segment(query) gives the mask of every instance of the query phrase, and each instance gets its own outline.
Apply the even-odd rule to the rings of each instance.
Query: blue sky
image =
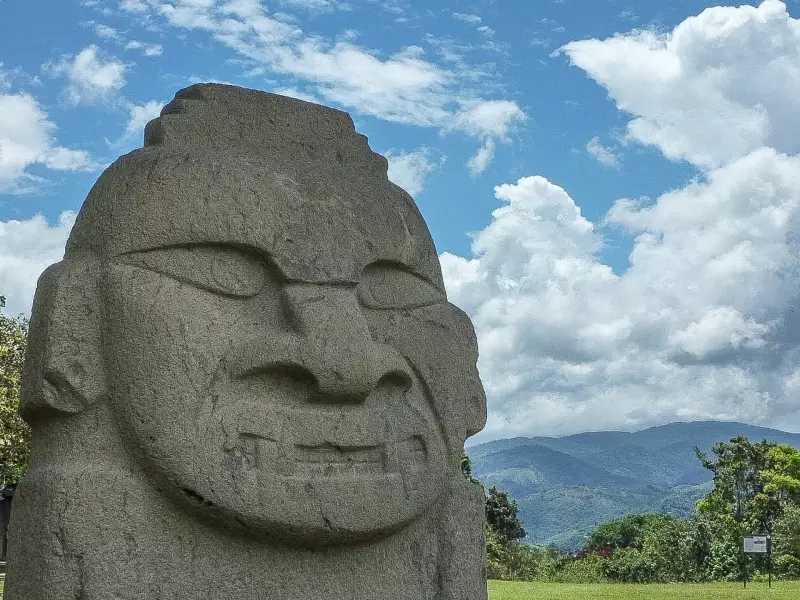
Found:
[[[700,1],[551,0],[543,2],[359,0],[85,0],[78,2],[0,0],[0,287],[12,312],[28,312],[38,273],[59,258],[75,212],[104,166],[140,144],[142,128],[179,89],[197,81],[219,81],[298,96],[349,111],[374,150],[390,158],[390,177],[413,193],[431,228],[441,256],[450,297],[474,318],[481,348],[480,368],[489,399],[490,419],[481,439],[534,434],[561,434],[588,429],[633,429],[675,420],[728,418],[800,431],[800,337],[794,333],[800,248],[795,231],[800,220],[800,124],[800,6],[775,0],[730,6]]]

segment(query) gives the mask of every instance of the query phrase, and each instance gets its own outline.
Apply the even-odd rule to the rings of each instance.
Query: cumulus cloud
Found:
[[[38,165],[52,170],[69,171],[91,170],[94,166],[90,155],[82,150],[72,149],[59,145],[55,138],[56,126],[48,117],[34,97],[26,93],[4,94],[0,93],[0,193],[23,193],[32,189],[41,180],[30,173],[29,168]]]
[[[390,150],[383,154],[388,159],[388,176],[390,180],[404,189],[413,197],[418,196],[423,190],[426,178],[429,174],[444,162],[444,156],[435,161],[432,149],[423,147],[411,152],[406,152]]]
[[[722,352],[731,349],[749,348],[756,349],[764,347],[766,343],[765,336],[771,331],[769,326],[759,323],[752,319],[745,319],[739,311],[730,307],[714,307],[709,310],[697,320],[692,322],[683,329],[677,331],[670,335],[669,342],[680,349],[693,355],[698,358],[705,358],[716,352]]]
[[[654,200],[618,199],[601,224],[622,229],[634,238],[627,270],[618,275],[598,257],[605,241],[564,189],[539,176],[495,187],[496,198],[504,204],[493,213],[491,222],[474,236],[471,256],[441,255],[449,296],[473,316],[481,347],[480,369],[488,391],[490,414],[484,438],[537,434],[563,434],[590,429],[637,428],[675,420],[733,419],[800,430],[800,319],[795,314],[800,298],[800,130],[795,118],[800,104],[800,21],[790,18],[782,1],[766,0],[758,6],[712,7],[663,33],[641,29],[606,39],[571,42],[560,50],[604,88],[620,110],[631,115],[626,140],[654,146],[670,159],[685,160],[699,168],[697,179]],[[619,157],[593,137],[585,149],[602,163],[618,167]]]
[[[238,53],[255,71],[289,76],[297,79],[308,94],[369,116],[409,125],[438,128],[443,131],[458,131],[478,138],[485,149],[488,139],[507,141],[507,135],[524,117],[524,112],[515,102],[506,100],[488,100],[484,98],[474,70],[462,64],[455,70],[445,68],[426,59],[424,50],[417,46],[410,46],[386,56],[358,45],[348,36],[330,39],[306,33],[294,24],[268,14],[259,0],[178,0],[168,3],[157,0],[146,0],[146,7],[139,3],[126,3],[127,11],[136,13],[136,18],[161,19],[172,27],[206,32],[218,42]]]
[[[758,6],[713,7],[683,21],[670,32],[662,33],[649,30],[639,30],[605,39],[593,39],[569,42],[562,49],[572,62],[606,89],[619,108],[634,117],[627,125],[627,136],[631,140],[656,147],[671,159],[684,159],[700,167],[713,168],[734,160],[762,146],[769,146],[789,154],[800,152],[800,122],[796,117],[800,109],[800,21],[789,16],[785,3],[775,0],[766,0]]]
[[[55,77],[65,77],[68,83],[65,93],[68,103],[74,106],[84,103],[91,103],[110,100],[126,84],[125,73],[127,67],[124,63],[112,58],[104,59],[96,45],[89,45],[76,55],[64,55],[57,61],[45,63],[42,67],[44,71]]]
[[[0,221],[0,294],[6,296],[7,303],[5,311],[9,314],[29,313],[38,277],[45,268],[63,258],[65,242],[74,223],[76,213],[68,210],[60,214],[56,223],[50,225],[43,215],[37,215],[25,220]]]
[[[460,129],[477,136],[488,137],[495,137],[505,141],[515,122],[525,120],[526,116],[522,110],[515,102],[506,100],[494,100],[490,101],[476,101],[468,102],[454,117],[453,123],[447,126],[453,129]]]
[[[586,147],[587,152],[599,162],[605,166],[616,168],[619,168],[621,164],[619,156],[612,148],[604,146],[600,141],[599,137],[594,136],[587,142]]]
[[[605,224],[624,228],[635,237],[628,270],[618,275],[597,257],[604,240],[565,190],[542,177],[526,177],[494,188],[501,207],[494,211],[491,222],[474,236],[471,256],[441,255],[449,296],[474,318],[481,354],[479,365],[490,403],[490,420],[482,438],[538,434],[563,434],[590,429],[637,428],[673,420],[723,418],[800,428],[800,330],[795,308],[800,301],[800,160],[764,147],[706,174],[705,178],[664,194],[648,205],[620,199],[605,217]]]

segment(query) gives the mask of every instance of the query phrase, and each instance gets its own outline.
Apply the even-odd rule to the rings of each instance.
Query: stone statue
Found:
[[[39,281],[33,308],[21,411],[33,429],[31,469],[18,488],[11,523],[6,600],[485,600],[482,492],[459,473],[464,440],[485,425],[485,396],[476,370],[477,344],[469,317],[447,302],[435,246],[412,197],[387,180],[387,160],[372,151],[347,114],[300,100],[230,86],[203,84],[183,89],[145,129],[145,146],[120,158],[103,173],[88,195],[69,239],[63,261],[47,269]]]

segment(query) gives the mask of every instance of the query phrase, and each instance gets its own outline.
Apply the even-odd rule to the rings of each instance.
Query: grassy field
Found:
[[[559,584],[519,582],[489,581],[489,600],[593,600],[598,599],[621,600],[637,599],[648,600],[677,600],[682,599],[705,600],[759,600],[767,597],[771,600],[797,600],[800,596],[800,582],[773,582],[773,587],[769,590],[766,583],[749,583],[745,591],[742,584],[699,584],[641,585],[611,584]]]

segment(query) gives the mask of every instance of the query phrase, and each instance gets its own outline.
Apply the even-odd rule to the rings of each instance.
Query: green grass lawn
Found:
[[[772,590],[768,588],[766,583],[748,583],[746,591],[741,584],[680,584],[658,585],[596,584],[561,584],[522,582],[488,581],[489,600],[593,600],[598,599],[621,600],[635,599],[650,600],[675,600],[684,599],[707,600],[757,600],[767,597],[771,600],[797,600],[800,596],[800,582],[773,582]]]

